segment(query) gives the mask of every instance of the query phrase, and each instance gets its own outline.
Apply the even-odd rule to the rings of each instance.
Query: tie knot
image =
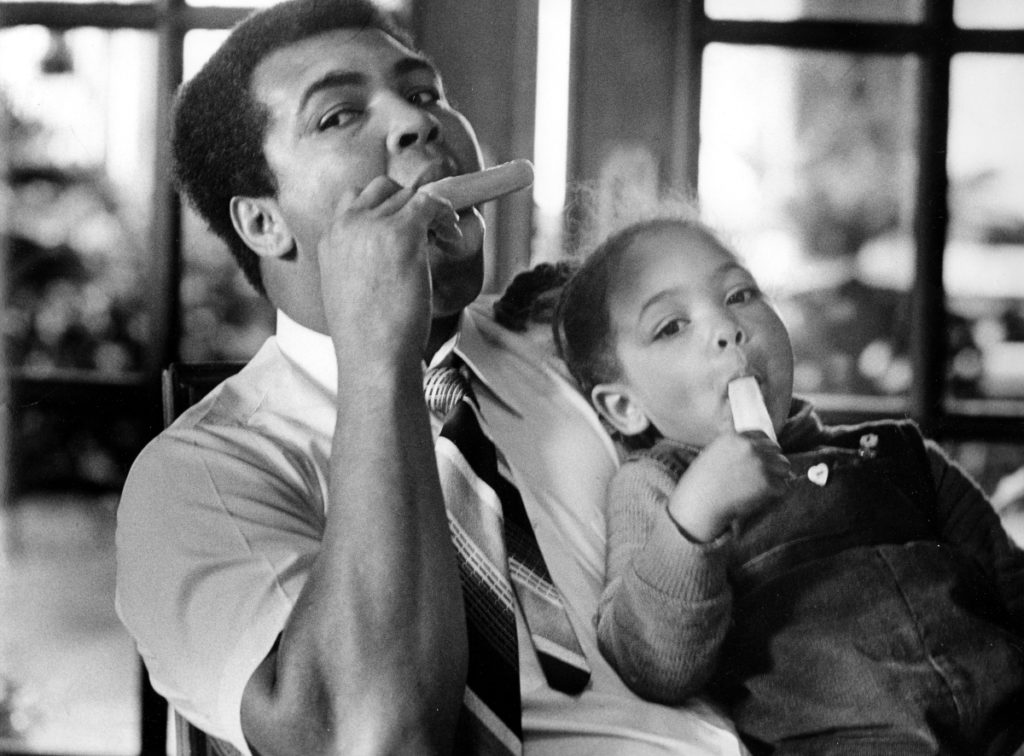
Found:
[[[442,417],[446,417],[460,400],[470,391],[469,381],[464,374],[458,367],[450,366],[438,366],[428,370],[424,376],[424,394],[427,407],[430,411]]]

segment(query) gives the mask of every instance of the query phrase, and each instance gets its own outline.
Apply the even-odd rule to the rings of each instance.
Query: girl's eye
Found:
[[[726,304],[744,304],[750,302],[759,295],[759,290],[754,287],[746,287],[737,290],[727,295]]]
[[[685,325],[685,321],[679,318],[675,318],[667,321],[658,327],[654,335],[654,339],[659,340],[673,337],[681,333]]]

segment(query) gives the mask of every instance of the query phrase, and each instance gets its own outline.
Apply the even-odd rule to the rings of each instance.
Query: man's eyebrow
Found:
[[[441,77],[436,67],[426,58],[419,56],[408,56],[402,58],[395,63],[392,70],[393,75],[397,77],[412,73],[425,72],[437,78]]]
[[[299,112],[303,110],[311,99],[319,92],[330,88],[365,85],[369,78],[365,74],[357,71],[343,71],[330,71],[313,82],[305,89],[299,103]],[[436,78],[440,79],[440,75],[435,66],[428,60],[422,57],[414,56],[407,56],[397,61],[392,68],[392,76],[399,77],[412,73],[425,72]]]
[[[360,72],[342,71],[331,71],[313,82],[305,89],[299,102],[299,111],[304,110],[308,103],[316,94],[325,89],[364,85],[368,78]]]

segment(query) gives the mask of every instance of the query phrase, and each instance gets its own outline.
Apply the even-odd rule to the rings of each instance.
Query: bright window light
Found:
[[[569,48],[571,17],[571,0],[539,0],[538,21],[536,110],[534,155],[535,169],[534,197],[541,214],[560,217],[565,198],[569,83]]]

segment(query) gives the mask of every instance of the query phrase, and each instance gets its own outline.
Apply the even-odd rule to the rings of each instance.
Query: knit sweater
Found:
[[[933,442],[923,440],[912,424],[881,423],[842,427],[824,427],[809,405],[799,401],[779,440],[797,473],[824,464],[834,470],[833,477],[820,486],[802,476],[785,499],[751,523],[738,524],[711,544],[689,541],[667,514],[667,501],[677,482],[699,450],[664,441],[628,457],[609,487],[607,577],[597,619],[600,648],[629,686],[642,696],[666,703],[679,703],[706,686],[747,701],[737,724],[744,730],[743,711],[766,712],[756,700],[759,691],[786,690],[787,678],[797,676],[783,650],[800,646],[784,636],[791,632],[815,634],[819,625],[856,620],[858,611],[872,612],[874,603],[824,606],[840,595],[859,596],[858,569],[870,560],[894,560],[898,566],[926,563],[922,585],[943,580],[960,580],[961,560],[993,593],[998,609],[981,613],[1006,613],[1002,622],[1016,638],[1017,648],[1024,646],[1024,553],[1013,545],[981,491]],[[807,604],[801,597],[811,583],[820,604]],[[884,439],[877,448],[864,449],[865,438]],[[783,716],[772,701],[767,707],[773,720]],[[761,632],[772,635],[763,645],[751,641]],[[826,643],[842,645],[847,639],[840,632]],[[841,651],[825,662],[830,668],[840,664]],[[897,583],[892,593],[919,590]],[[878,476],[890,478],[893,485],[874,483]],[[948,609],[936,604],[934,610],[939,617]]]

